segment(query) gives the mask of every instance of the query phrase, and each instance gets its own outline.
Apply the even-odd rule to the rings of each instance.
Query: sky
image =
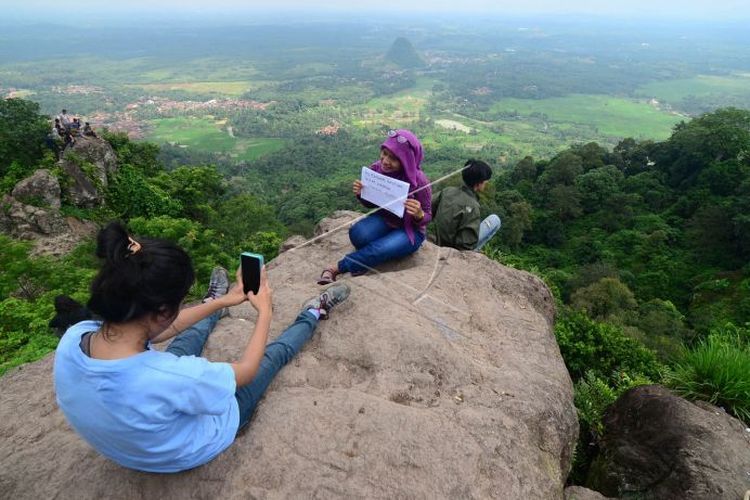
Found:
[[[328,10],[362,12],[375,11],[383,13],[402,12],[446,13],[460,11],[471,13],[523,15],[530,14],[583,14],[595,16],[626,17],[701,19],[727,19],[750,18],[750,0],[460,0],[332,0],[322,1],[300,0],[276,0],[272,2],[251,0],[76,0],[69,2],[58,0],[0,0],[0,8],[7,14],[8,10],[27,13],[51,13],[63,8],[70,14],[71,9],[79,15],[98,14],[114,11],[133,10],[144,11],[177,9],[183,13],[194,12],[209,12],[224,13],[240,10],[268,10],[269,5],[273,5],[275,10],[310,11],[321,13]]]

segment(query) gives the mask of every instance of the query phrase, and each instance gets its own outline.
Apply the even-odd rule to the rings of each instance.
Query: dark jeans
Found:
[[[235,395],[238,402],[240,414],[239,429],[243,428],[249,421],[257,405],[265,391],[275,376],[301,349],[311,337],[318,323],[318,319],[311,313],[306,310],[299,314],[294,323],[272,342],[267,345],[257,373],[249,384],[237,388]],[[166,351],[178,356],[189,355],[200,356],[204,346],[219,317],[218,312],[198,322],[174,338]]]
[[[176,336],[171,342],[166,351],[179,356],[189,356],[191,355],[200,356],[203,350],[205,344],[209,336],[219,319],[219,312],[216,312],[193,325]]]
[[[417,251],[425,239],[425,235],[418,231],[414,232],[415,241],[411,244],[404,228],[394,228],[388,225],[383,218],[375,213],[363,219],[352,226],[349,231],[350,240],[357,250],[345,256],[338,264],[338,271],[343,272],[362,273],[384,262],[404,257]]]

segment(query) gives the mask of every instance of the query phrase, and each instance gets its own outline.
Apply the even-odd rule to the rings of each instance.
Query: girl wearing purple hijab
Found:
[[[349,237],[356,250],[348,254],[334,266],[323,271],[318,283],[327,284],[335,281],[339,274],[349,272],[354,276],[365,274],[370,269],[382,263],[407,256],[417,251],[425,239],[425,229],[431,218],[431,193],[430,182],[420,167],[423,156],[422,146],[417,137],[409,130],[400,129],[390,131],[387,138],[380,147],[380,159],[369,167],[376,172],[409,183],[410,187],[403,218],[382,209],[359,221],[350,228]],[[353,192],[364,206],[375,209],[375,205],[361,198],[362,183],[359,179],[353,182]]]

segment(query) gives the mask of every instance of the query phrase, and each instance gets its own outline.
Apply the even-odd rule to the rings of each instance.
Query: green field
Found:
[[[204,117],[202,118],[172,118],[156,119],[149,122],[151,128],[147,135],[146,139],[154,142],[175,144],[202,151],[226,154],[238,160],[245,161],[250,161],[283,148],[285,143],[283,139],[273,138],[232,138],[227,131],[222,129],[223,122]]]
[[[365,106],[367,111],[364,115],[362,120],[357,121],[356,125],[365,125],[379,123],[391,123],[395,121],[411,122],[419,119],[420,113],[427,103],[430,97],[432,88],[436,80],[429,78],[419,77],[414,87],[383,97],[379,97],[369,100]]]
[[[205,94],[208,93],[233,97],[237,97],[251,89],[256,88],[261,84],[249,81],[207,81],[203,82],[180,82],[164,83],[132,84],[127,86],[133,88],[139,88],[153,92],[179,90],[191,93]]]
[[[692,78],[655,82],[639,87],[637,94],[646,97],[651,97],[669,102],[677,102],[689,96],[704,97],[719,94],[740,96],[750,100],[750,74],[744,73],[733,76],[712,76],[702,75]]]
[[[530,116],[536,113],[557,125],[585,125],[592,128],[596,133],[606,136],[623,138],[628,137],[648,139],[665,139],[670,135],[672,127],[684,118],[660,110],[644,102],[601,95],[572,95],[564,97],[537,100],[508,98],[499,100],[492,107],[492,111],[500,113],[515,112],[522,116]]]

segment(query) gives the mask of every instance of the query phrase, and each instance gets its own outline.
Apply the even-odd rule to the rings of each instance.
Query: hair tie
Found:
[[[140,251],[142,247],[140,243],[135,240],[131,237],[128,237],[129,245],[128,243],[127,249],[129,253],[128,255],[133,255]]]

